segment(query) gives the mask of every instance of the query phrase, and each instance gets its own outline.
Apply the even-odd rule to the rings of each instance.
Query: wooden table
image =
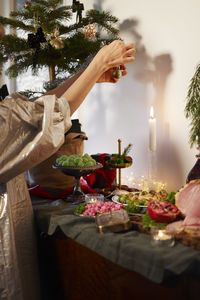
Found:
[[[173,278],[168,282],[161,284],[154,283],[136,272],[130,271],[113,263],[95,252],[83,246],[71,239],[67,237],[59,230],[52,236],[44,235],[40,237],[38,242],[42,288],[42,300],[91,300],[120,300],[133,299],[138,300],[145,299],[173,300],[177,299],[186,300],[200,300],[200,278],[190,278],[183,276]]]

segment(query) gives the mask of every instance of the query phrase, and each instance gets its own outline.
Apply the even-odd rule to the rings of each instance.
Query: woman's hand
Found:
[[[97,81],[97,83],[109,82],[110,83],[115,83],[119,80],[117,78],[113,77],[113,72],[114,72],[116,68],[110,68],[110,69],[103,73]],[[127,73],[126,67],[125,65],[121,65],[120,68],[122,75],[123,76],[125,76]]]
[[[112,68],[123,65],[127,63],[135,61],[134,60],[134,56],[133,56],[135,52],[134,44],[133,43],[125,44],[121,41],[120,40],[116,40],[114,41],[108,45],[107,45],[100,49],[96,56],[95,55],[94,62],[95,62],[103,68],[105,72]]]

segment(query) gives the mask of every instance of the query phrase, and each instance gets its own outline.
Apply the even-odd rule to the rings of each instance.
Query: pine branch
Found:
[[[86,22],[88,23],[90,19],[94,20],[97,24],[101,26],[101,28],[105,28],[106,29],[108,33],[113,33],[111,34],[117,35],[119,34],[119,30],[112,26],[111,24],[115,24],[119,22],[118,18],[117,18],[113,16],[108,12],[103,11],[103,12],[100,13],[99,11],[95,10],[90,10],[86,12]]]
[[[132,144],[128,144],[128,145],[124,150],[122,154],[123,157],[127,156],[127,155],[130,151],[133,145]]]
[[[187,100],[185,108],[185,112],[186,118],[190,119],[190,131],[189,142],[191,147],[195,144],[196,138],[197,137],[198,137],[198,141],[200,141],[200,65],[198,65],[196,69],[195,73],[190,82],[186,100]]]
[[[17,29],[22,29],[26,31],[29,31],[34,32],[34,30],[33,26],[29,25],[27,25],[21,21],[8,18],[0,16],[0,24],[4,25],[2,26],[6,26],[10,25],[12,28]]]

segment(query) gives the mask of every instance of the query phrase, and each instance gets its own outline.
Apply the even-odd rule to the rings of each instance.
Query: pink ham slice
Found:
[[[176,221],[171,223],[166,226],[166,229],[170,232],[174,233],[178,233],[182,231],[183,231],[185,226],[184,225],[184,221],[182,220],[180,221]]]
[[[175,199],[175,203],[181,212],[185,217],[184,222],[183,220],[183,225],[195,225],[200,226],[200,181],[199,179],[197,180],[193,180],[191,181],[187,184],[176,194]]]

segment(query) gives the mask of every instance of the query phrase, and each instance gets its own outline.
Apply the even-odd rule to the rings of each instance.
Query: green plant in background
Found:
[[[74,73],[83,65],[87,64],[88,58],[93,57],[103,45],[108,44],[115,39],[119,39],[119,31],[115,26],[119,20],[108,12],[95,10],[93,9],[86,11],[84,17],[81,15],[84,9],[83,4],[78,1],[73,1],[71,6],[62,6],[62,0],[27,0],[24,4],[24,9],[11,12],[9,19],[0,15],[0,22],[4,27],[9,26],[17,32],[20,30],[20,36],[15,33],[5,35],[0,41],[0,70],[9,59],[12,63],[5,71],[10,78],[14,78],[31,68],[33,75],[37,75],[43,67],[47,67],[49,71],[49,81],[50,85],[47,84],[47,89],[55,86],[60,83],[59,80],[65,78]],[[89,24],[89,30],[93,30],[92,34],[87,35],[86,28]],[[72,24],[73,14],[76,14],[76,22]],[[96,32],[92,28],[93,24],[95,28],[97,28]]]
[[[187,95],[187,101],[185,109],[185,112],[186,118],[190,119],[190,135],[189,140],[191,148],[198,140],[198,144],[200,147],[200,65],[198,65],[195,72],[194,76],[192,77]]]

